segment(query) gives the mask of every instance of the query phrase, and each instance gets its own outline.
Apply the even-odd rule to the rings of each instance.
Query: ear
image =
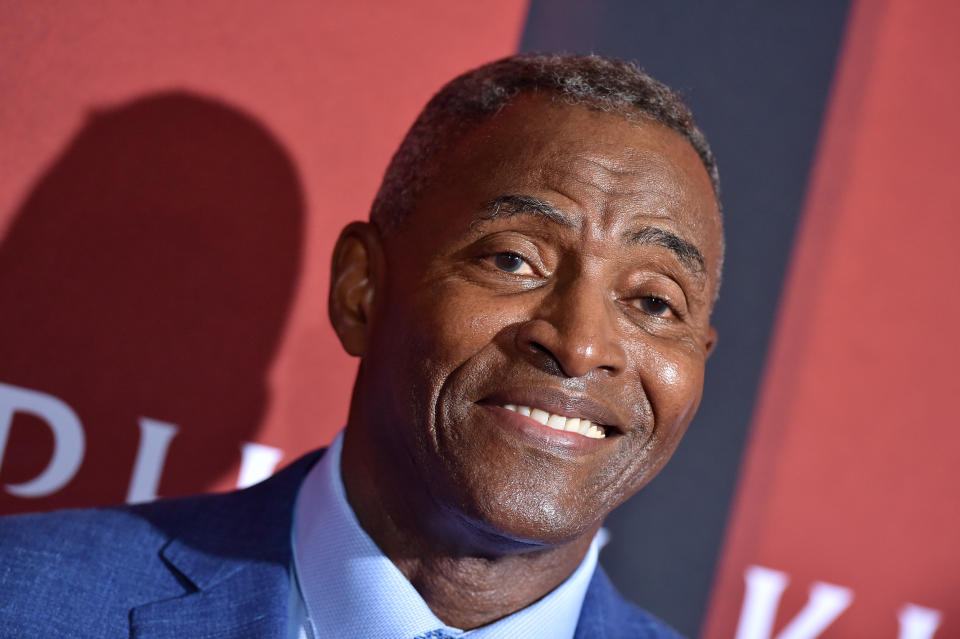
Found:
[[[718,336],[716,329],[712,326],[710,326],[707,331],[705,338],[704,346],[707,358],[709,357],[715,347],[717,342]]]
[[[328,303],[328,310],[331,322],[344,348],[350,355],[362,357],[366,351],[371,320],[381,282],[383,257],[382,246],[378,231],[371,223],[353,222],[343,229],[334,248],[331,269],[331,282]]]

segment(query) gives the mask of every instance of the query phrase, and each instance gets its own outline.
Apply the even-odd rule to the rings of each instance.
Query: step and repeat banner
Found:
[[[331,438],[343,425],[356,363],[340,349],[326,318],[330,250],[346,222],[364,219],[390,155],[422,105],[441,84],[463,70],[517,51],[597,52],[635,60],[686,96],[719,156],[728,238],[727,270],[715,318],[721,341],[708,366],[704,403],[676,457],[658,479],[609,519],[610,541],[600,559],[624,594],[692,637],[748,639],[834,637],[960,637],[960,435],[952,403],[960,394],[960,248],[960,181],[954,156],[960,144],[959,6],[945,0],[818,1],[787,7],[757,1],[704,3],[522,1],[365,3],[171,2],[152,4],[99,0],[91,3],[5,2],[0,8],[0,514],[141,501],[249,485]]]

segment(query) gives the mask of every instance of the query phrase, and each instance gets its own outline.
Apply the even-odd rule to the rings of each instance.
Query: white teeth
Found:
[[[502,407],[529,417],[542,424],[559,431],[575,432],[590,438],[605,438],[606,434],[605,428],[594,424],[589,420],[578,418],[570,418],[557,414],[553,414],[538,408],[532,408],[528,406],[510,404],[506,404]]]
[[[530,417],[536,421],[547,426],[550,414],[540,409],[531,409]]]
[[[547,426],[554,429],[559,430],[564,430],[567,418],[563,416],[555,414],[551,414],[547,422]]]

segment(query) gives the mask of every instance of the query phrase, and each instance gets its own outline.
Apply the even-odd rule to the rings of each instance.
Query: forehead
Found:
[[[719,264],[722,242],[720,217],[710,179],[696,152],[682,135],[659,123],[641,116],[629,121],[623,116],[534,96],[521,96],[493,117],[467,132],[436,158],[435,173],[416,210],[417,223],[456,229],[459,216],[473,212],[484,203],[507,194],[523,194],[543,198],[595,231],[615,232],[630,224],[655,222],[697,245],[704,254],[709,272]]]

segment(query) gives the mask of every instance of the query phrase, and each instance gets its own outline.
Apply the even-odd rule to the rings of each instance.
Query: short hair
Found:
[[[546,94],[566,104],[587,106],[597,110],[619,114],[628,120],[648,117],[678,132],[685,137],[698,154],[710,178],[719,208],[719,177],[716,161],[704,134],[695,124],[691,112],[675,92],[643,71],[634,63],[595,55],[521,54],[497,60],[458,76],[443,87],[427,104],[410,129],[392,158],[371,209],[370,220],[383,231],[396,226],[412,212],[418,198],[433,175],[435,157],[456,142],[466,131],[491,117],[521,94]]]

